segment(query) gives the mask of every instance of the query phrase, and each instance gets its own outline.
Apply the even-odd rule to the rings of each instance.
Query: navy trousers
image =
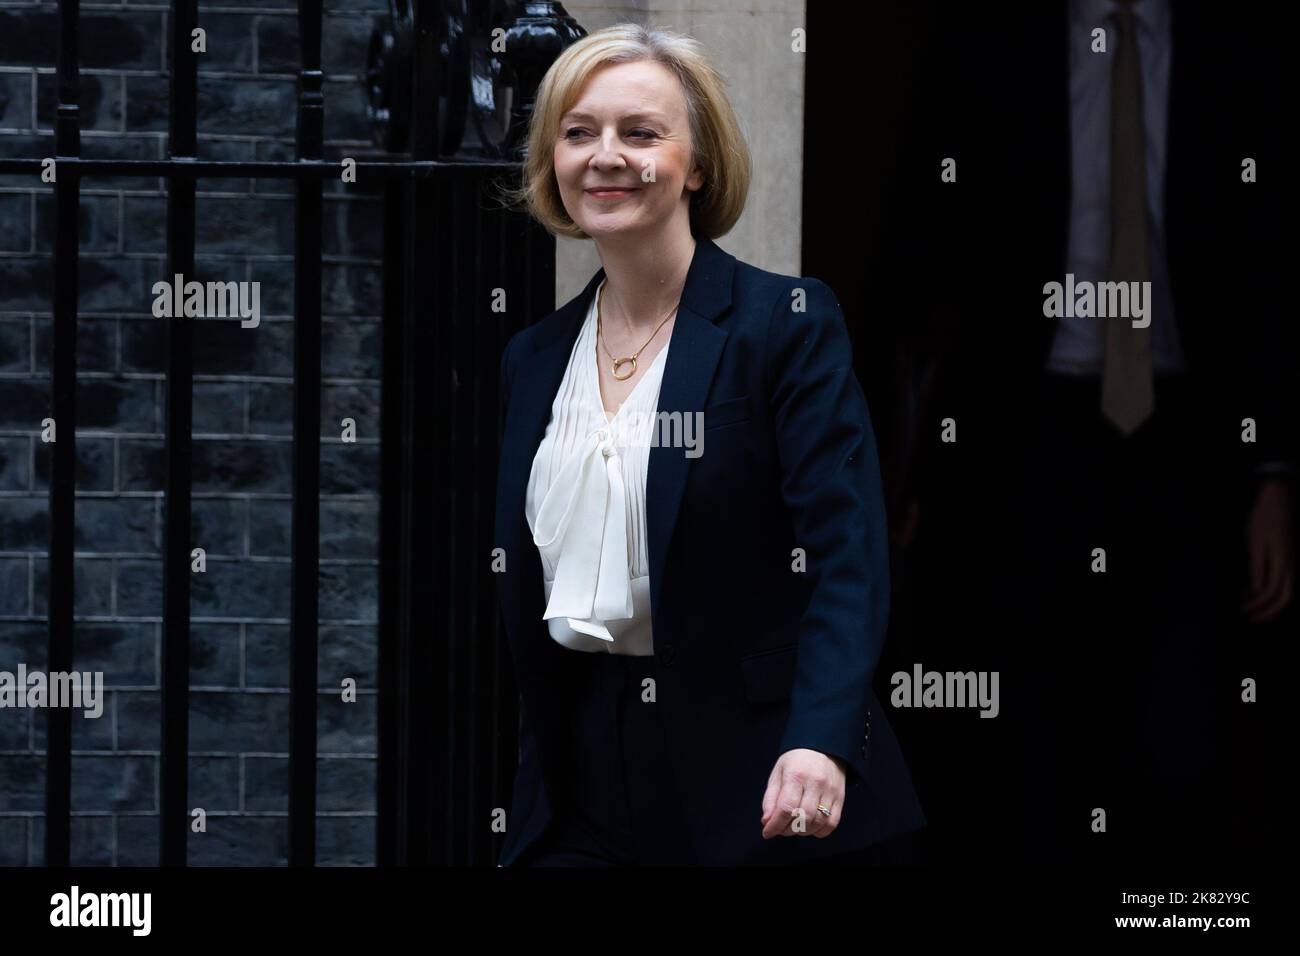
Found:
[[[653,700],[643,681],[654,676],[653,658],[574,651],[567,653],[573,669],[573,698],[569,701],[571,754],[569,772],[565,775],[571,786],[559,801],[550,825],[518,862],[524,866],[694,865],[695,861],[677,782],[671,762],[659,704]]]

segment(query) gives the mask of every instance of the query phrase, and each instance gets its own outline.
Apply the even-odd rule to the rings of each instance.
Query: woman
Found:
[[[750,178],[749,155],[721,81],[694,39],[622,24],[593,33],[563,51],[539,87],[520,199],[552,233],[594,240],[602,265],[580,296],[508,341],[502,360],[502,401],[508,409],[496,492],[496,541],[506,556],[497,591],[521,693],[521,757],[500,865],[741,864],[810,861],[860,850],[924,825],[908,773],[870,683],[886,629],[888,595],[886,532],[875,441],[838,302],[823,282],[768,273],[733,258],[711,240],[728,232],[742,212]]]

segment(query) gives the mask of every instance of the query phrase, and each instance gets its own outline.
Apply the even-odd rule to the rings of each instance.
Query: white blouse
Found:
[[[526,518],[542,560],[546,608],[543,617],[554,640],[569,649],[646,656],[653,654],[645,496],[648,461],[663,370],[671,340],[660,351],[611,420],[605,412],[598,381],[596,323],[603,279],[593,298],[552,405],[551,417],[532,464],[525,502]]]

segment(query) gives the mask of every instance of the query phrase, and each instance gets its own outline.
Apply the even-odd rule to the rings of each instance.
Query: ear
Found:
[[[694,192],[702,188],[704,181],[704,174],[701,167],[695,165],[685,182],[685,189],[690,192]]]

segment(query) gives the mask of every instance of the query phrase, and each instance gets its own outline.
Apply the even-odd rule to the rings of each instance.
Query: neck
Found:
[[[626,329],[629,335],[649,335],[673,308],[679,300],[697,243],[688,231],[685,237],[665,237],[659,242],[646,242],[640,238],[618,243],[598,243],[598,253],[605,272],[604,302],[613,304],[618,326]]]

